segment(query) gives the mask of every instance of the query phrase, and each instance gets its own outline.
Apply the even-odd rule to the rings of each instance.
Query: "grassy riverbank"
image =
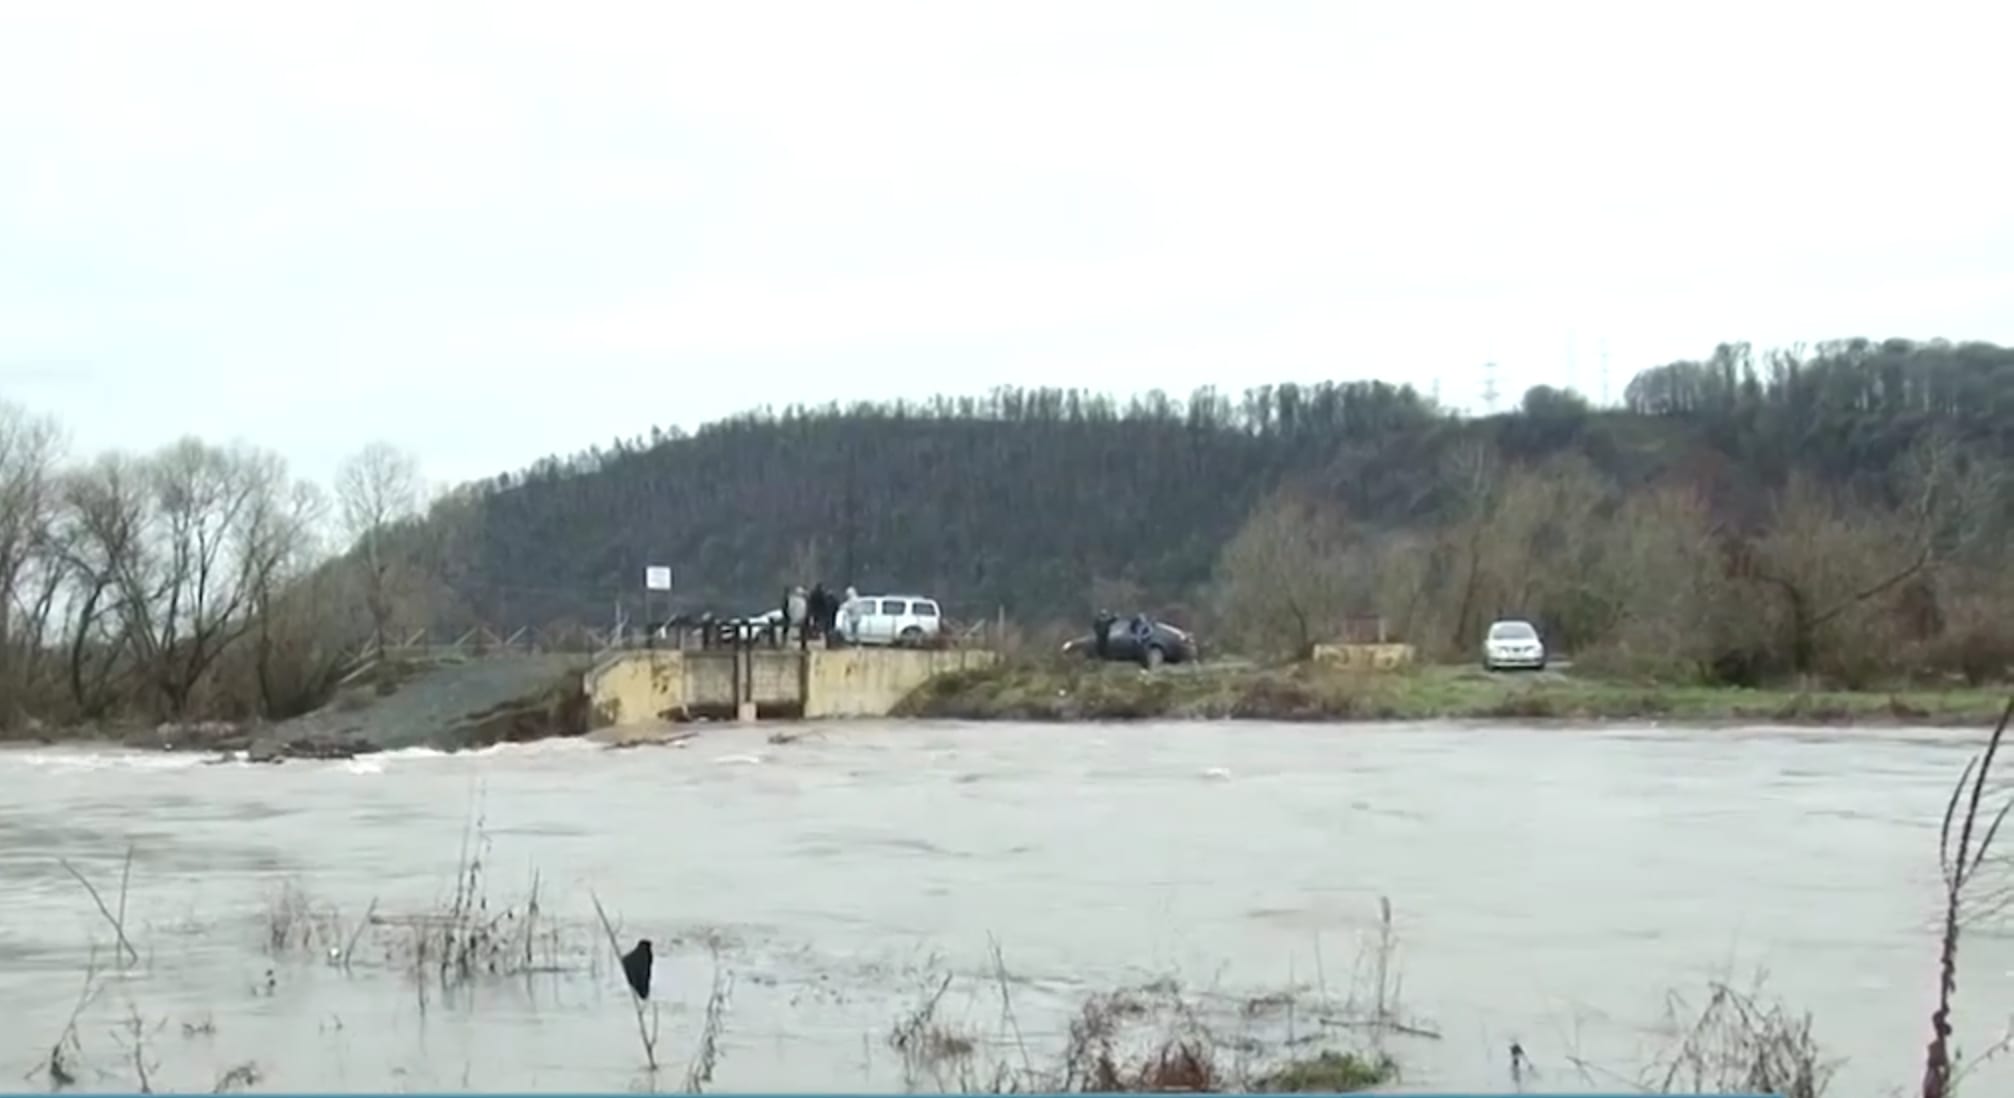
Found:
[[[1652,719],[1696,722],[1752,722],[1826,724],[1990,725],[2006,704],[2005,690],[1948,688],[1866,692],[1741,689],[1619,681],[1557,671],[1494,675],[1468,667],[1422,667],[1396,672],[1353,671],[1306,663],[1281,666],[1227,664],[1166,668],[1150,674],[1130,665],[1045,662],[1010,664],[940,677],[904,701],[898,715],[949,719],[1057,721],[1162,719],[1343,720],[1503,719],[1613,720]]]

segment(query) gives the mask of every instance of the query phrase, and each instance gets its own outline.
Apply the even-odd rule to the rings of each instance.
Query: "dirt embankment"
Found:
[[[275,761],[286,758],[337,758],[416,747],[457,750],[587,732],[588,711],[580,680],[589,663],[582,656],[490,656],[458,662],[389,665],[364,671],[349,681],[322,709],[287,721],[242,725],[220,722],[163,725],[122,737],[128,747],[244,753],[253,761]]]

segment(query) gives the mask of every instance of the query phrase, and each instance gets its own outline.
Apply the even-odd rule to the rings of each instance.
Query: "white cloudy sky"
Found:
[[[439,480],[468,478],[664,423],[693,424],[754,405],[1048,384],[1128,390],[1375,376],[1410,381],[1471,404],[1492,358],[1507,394],[1540,379],[1600,393],[1599,348],[1608,347],[1615,393],[1633,369],[1743,338],[1770,345],[1850,335],[2014,339],[2014,248],[2003,46],[2014,19],[1978,3],[1275,2],[590,2],[0,2],[0,397],[62,416],[80,448],[153,445],[186,432],[277,447],[315,476],[373,436],[411,446]]]

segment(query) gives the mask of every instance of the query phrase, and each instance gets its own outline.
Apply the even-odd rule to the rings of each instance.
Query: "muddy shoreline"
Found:
[[[0,748],[30,746],[82,749],[117,749],[217,756],[216,761],[280,762],[289,759],[346,759],[395,749],[360,733],[314,732],[290,735],[283,731],[284,723],[166,722],[156,726],[96,726],[28,729],[0,737]]]
[[[479,748],[499,743],[582,735],[587,731],[588,715],[579,658],[526,656],[398,668],[395,675],[359,681],[343,689],[319,710],[283,721],[170,721],[153,724],[136,721],[113,721],[77,726],[28,725],[0,735],[0,744],[81,745],[215,755],[220,760],[279,762],[288,759],[340,759],[417,747],[449,751]]]

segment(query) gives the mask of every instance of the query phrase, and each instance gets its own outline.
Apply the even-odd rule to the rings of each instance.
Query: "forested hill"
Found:
[[[1937,429],[1996,466],[2014,456],[2014,350],[1980,344],[1849,341],[1763,356],[1729,344],[1706,359],[1647,369],[1628,385],[1624,408],[1597,410],[1571,392],[1534,388],[1514,412],[1473,420],[1448,415],[1410,388],[1373,382],[1256,388],[1234,398],[1205,389],[1180,402],[1155,393],[1124,402],[1070,391],[1001,391],[988,398],[749,415],[696,431],[625,442],[471,486],[437,507],[421,528],[444,619],[507,625],[606,622],[618,597],[638,611],[643,566],[661,562],[675,568],[678,608],[746,612],[769,606],[786,579],[936,593],[959,615],[1081,616],[1097,594],[1132,591],[1163,606],[1194,599],[1255,504],[1283,483],[1308,488],[1336,504],[1352,523],[1378,529],[1429,526],[1460,502],[1459,454],[1506,466],[1580,453],[1618,493],[1674,477],[1696,484],[1734,520],[1797,469],[1872,495],[1889,492],[1901,455]]]

